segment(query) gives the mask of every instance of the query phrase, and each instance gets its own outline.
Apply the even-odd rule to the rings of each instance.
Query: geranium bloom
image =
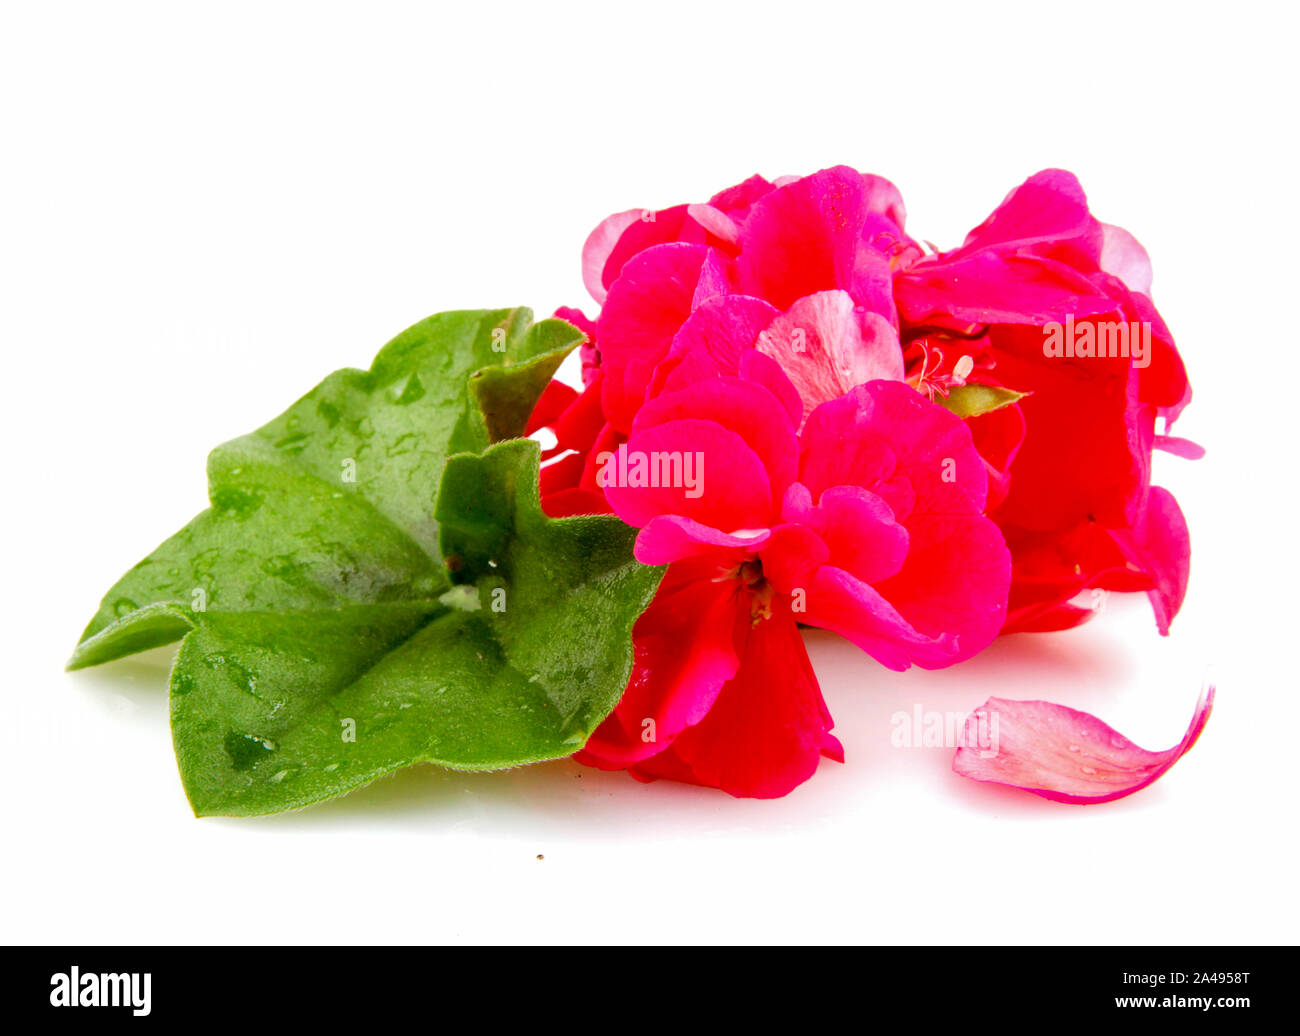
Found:
[[[575,309],[559,312],[587,331],[592,348],[584,356],[584,392],[557,421],[550,422],[559,440],[553,454],[568,454],[543,472],[543,504],[553,516],[608,509],[596,483],[595,456],[624,442],[640,405],[713,362],[733,374],[740,350],[756,346],[781,364],[803,402],[803,417],[816,405],[872,378],[902,378],[903,368],[891,282],[893,268],[921,252],[903,233],[904,212],[900,194],[889,181],[841,166],[775,185],[757,176],[703,203],[657,211],[633,210],[607,218],[588,239],[583,256],[584,280],[603,310],[594,325]]]
[[[1149,592],[1161,632],[1165,634],[1185,595],[1190,553],[1186,525],[1172,494],[1149,483],[1153,447],[1195,457],[1199,451],[1185,441],[1155,434],[1157,417],[1171,424],[1191,398],[1187,378],[1173,340],[1150,299],[1151,270],[1145,251],[1126,231],[1096,221],[1074,176],[1050,169],[1028,179],[954,251],[907,260],[895,277],[895,295],[912,368],[934,356],[939,374],[961,357],[970,357],[978,381],[1029,393],[1014,406],[972,420],[977,443],[998,474],[991,514],[1003,530],[1015,560],[1007,631],[1060,629],[1085,620],[1093,610],[1070,605],[1070,599],[1086,588]]]
[[[902,198],[889,181],[836,166],[804,178],[747,180],[704,203],[616,214],[593,231],[583,252],[583,279],[602,310],[594,323],[574,309],[559,312],[585,330],[582,392],[555,386],[544,396],[529,430],[550,426],[558,439],[542,472],[542,504],[551,515],[611,511],[638,528],[637,558],[670,565],[658,595],[635,629],[635,670],[624,699],[577,757],[586,763],[721,787],[737,795],[782,795],[812,773],[821,755],[841,757],[795,622],[840,631],[889,667],[948,665],[980,650],[997,631],[1062,629],[1093,614],[1069,602],[1084,588],[1147,591],[1164,633],[1185,593],[1189,552],[1185,523],[1170,493],[1149,484],[1154,446],[1193,456],[1196,447],[1154,432],[1157,417],[1170,424],[1191,396],[1180,358],[1149,297],[1150,272],[1145,253],[1131,235],[1095,221],[1073,176],[1053,171],[1032,177],[954,251],[932,255],[907,236]],[[1023,394],[1015,402],[960,421],[930,401],[966,384],[1009,388]],[[1116,324],[1143,328],[1120,355],[1095,348]],[[1087,332],[1094,346],[1074,352],[1048,338],[1057,324],[1063,333]],[[653,473],[653,457],[676,457],[683,479],[665,484]]]
[[[601,506],[585,451],[599,435],[603,447],[621,442],[636,408],[659,388],[653,380],[683,325],[707,298],[731,293],[770,304],[750,311],[754,328],[782,313],[786,344],[813,310],[812,298],[831,292],[861,320],[872,320],[871,337],[899,328],[909,381],[927,394],[967,380],[1027,393],[1018,403],[970,419],[971,430],[990,473],[990,512],[1003,530],[1015,558],[1007,631],[1063,629],[1094,614],[1069,602],[1086,588],[1149,592],[1163,633],[1182,603],[1188,575],[1189,544],[1185,522],[1171,494],[1149,483],[1153,447],[1195,457],[1198,448],[1155,430],[1159,418],[1169,427],[1191,397],[1186,376],[1171,336],[1150,299],[1151,266],[1141,245],[1124,230],[1097,222],[1075,177],[1052,169],[1030,178],[954,251],[928,256],[904,231],[905,212],[898,190],[886,180],[837,166],[806,177],[770,182],[756,176],[701,203],[654,212],[633,209],[609,218],[591,235],[583,252],[584,279],[604,310],[591,333],[600,346],[588,368],[590,397],[583,401],[585,443],[570,418],[564,448],[580,453],[548,476],[549,506],[558,514]],[[1149,329],[1144,356],[1046,356],[1043,350],[1053,324],[1088,332],[1097,343],[1121,327]],[[818,387],[801,382],[795,350],[772,351],[798,386],[809,408],[832,391],[866,379],[850,375]]]
[[[799,396],[772,359],[752,348],[738,356],[736,376],[714,375],[660,395],[638,409],[627,442],[602,458],[603,494],[620,518],[641,529],[635,555],[646,564],[669,564],[661,590],[634,630],[635,673],[624,697],[577,758],[604,768],[627,768],[640,778],[667,777],[721,788],[737,796],[782,796],[812,774],[821,755],[843,759],[797,627],[799,621],[841,632],[889,668],[945,666],[976,653],[995,636],[1003,621],[1010,560],[996,527],[982,516],[986,489],[985,471],[963,423],[901,382],[874,380],[816,408],[804,423]],[[691,466],[693,478],[655,478],[666,457]]]

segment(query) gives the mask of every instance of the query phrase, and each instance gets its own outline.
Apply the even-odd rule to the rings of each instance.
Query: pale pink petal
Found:
[[[1152,281],[1152,268],[1148,253],[1132,234],[1118,226],[1102,224],[1103,238],[1099,265],[1102,270],[1122,280],[1130,290],[1150,296]]]
[[[643,209],[631,209],[607,217],[589,235],[583,247],[582,258],[582,273],[584,285],[595,301],[603,304],[608,293],[603,277],[606,262],[626,227],[640,220]]]
[[[817,405],[838,398],[856,386],[875,379],[902,380],[904,372],[903,357],[898,334],[885,318],[856,306],[851,296],[843,290],[822,291],[800,298],[785,312],[777,315],[757,339],[755,349],[779,362],[802,399],[802,423]]]
[[[1201,696],[1187,732],[1178,744],[1162,753],[1143,750],[1093,715],[1045,701],[1015,701],[991,698],[966,720],[967,743],[957,750],[952,766],[956,773],[973,779],[1016,787],[1055,801],[1078,804],[1102,803],[1130,795],[1153,783],[1193,746],[1205,726],[1211,712],[1215,691],[1211,683]]]
[[[690,204],[687,213],[708,232],[727,244],[737,245],[739,236],[739,228],[729,214],[708,204]]]
[[[735,292],[735,279],[734,262],[715,249],[710,248],[701,267],[692,302],[693,307],[697,308],[710,299]]]

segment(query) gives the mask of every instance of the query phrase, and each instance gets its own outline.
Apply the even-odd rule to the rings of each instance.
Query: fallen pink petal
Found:
[[[991,697],[967,719],[966,730],[980,732],[955,752],[953,771],[971,779],[1015,787],[1055,801],[1074,804],[1100,804],[1133,795],[1163,776],[1196,742],[1208,722],[1215,695],[1214,684],[1206,684],[1186,733],[1178,744],[1160,753],[1145,750],[1091,714],[1046,701],[1016,701]]]

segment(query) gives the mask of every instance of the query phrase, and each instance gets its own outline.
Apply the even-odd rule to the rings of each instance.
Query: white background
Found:
[[[1294,12],[1283,5],[1073,5],[693,3],[648,6],[304,4],[8,4],[0,17],[0,340],[3,344],[3,712],[0,716],[0,937],[7,942],[769,941],[966,942],[1296,942],[1296,464]],[[1195,545],[1191,592],[1168,640],[1158,638],[1144,598],[1118,599],[1081,632],[1008,638],[957,671],[888,674],[848,644],[813,634],[809,647],[848,755],[782,801],[758,802],[559,763],[483,776],[412,770],[330,805],[258,821],[192,819],[175,772],[165,714],[169,649],[72,675],[61,667],[101,595],[121,573],[205,505],[204,456],[213,445],[257,427],[337,366],[364,366],[390,335],[433,311],[484,306],[585,304],[578,256],[587,231],[610,211],[699,199],[750,174],[804,173],[838,162],[886,175],[902,186],[912,233],[950,248],[1028,174],[1054,164],[1077,172],[1099,217],[1134,231],[1155,261],[1155,296],[1186,357],[1197,397],[1177,429],[1210,449],[1199,464],[1158,455],[1156,479],[1176,491]],[[890,748],[890,714],[914,706],[966,712],[989,696],[1045,697],[1094,712],[1146,747],[1163,748],[1181,737],[1209,662],[1218,670],[1219,705],[1198,747],[1153,788],[1112,805],[1072,808],[953,776],[949,750]]]

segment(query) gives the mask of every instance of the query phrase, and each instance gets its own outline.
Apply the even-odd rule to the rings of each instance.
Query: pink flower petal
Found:
[[[621,274],[625,265],[642,252],[656,245],[675,242],[707,243],[707,232],[689,216],[686,203],[656,210],[648,209],[635,210],[638,218],[623,229],[607,259],[602,274],[603,285],[608,289]]]
[[[755,341],[755,349],[779,362],[798,392],[803,406],[801,424],[817,405],[842,396],[856,386],[875,379],[902,380],[904,372],[902,350],[897,332],[883,316],[857,307],[849,294],[843,290],[822,291],[798,299],[787,311],[776,316]]]
[[[640,532],[635,543],[634,554],[637,560],[648,565],[666,564],[696,556],[716,556],[727,550],[746,552],[757,550],[771,538],[773,532],[768,529],[741,530],[733,533],[725,533],[690,519],[674,515],[661,515],[652,519]]]
[[[1167,636],[1173,618],[1180,609],[1186,594],[1190,567],[1190,539],[1186,522],[1176,500],[1169,491],[1154,485],[1150,490],[1145,511],[1135,528],[1109,531],[1112,539],[1132,568],[1146,574],[1154,585],[1148,592],[1160,633]]]
[[[693,308],[697,308],[714,297],[736,293],[734,262],[712,247],[708,252],[702,265],[693,298]]]
[[[844,288],[861,302],[869,292],[859,293],[859,254],[863,247],[862,232],[869,212],[891,209],[896,199],[852,169],[842,166],[826,169],[779,187],[757,200],[740,229],[741,253],[738,262],[739,283],[743,291],[768,299],[779,308],[787,308],[799,298],[825,289]]]
[[[736,223],[727,213],[708,204],[691,204],[688,208],[688,214],[708,232],[726,244],[737,245],[739,237],[739,229]]]
[[[897,671],[907,670],[913,663],[929,669],[941,668],[954,662],[959,654],[958,636],[948,631],[931,636],[913,627],[882,594],[850,573],[830,565],[824,565],[817,572],[807,592],[806,610],[800,617],[801,621],[842,635],[887,668]]]
[[[742,379],[763,386],[778,400],[786,411],[792,427],[797,428],[802,424],[803,414],[801,398],[781,366],[776,361],[754,349],[742,351],[738,373]]]
[[[658,367],[649,387],[652,395],[678,390],[703,380],[720,376],[734,376],[738,371],[741,357],[750,350],[759,334],[777,314],[775,308],[765,301],[747,295],[727,294],[713,297],[699,304],[674,336],[669,354]]]
[[[1064,263],[1033,255],[979,251],[956,258],[927,258],[896,277],[895,296],[902,319],[916,325],[932,324],[961,331],[971,327],[992,324],[1023,324],[1040,327],[1049,322],[1063,323],[1069,318],[1118,313],[1121,305],[1103,292],[1083,274]]]
[[[690,385],[678,391],[666,393],[647,402],[638,412],[633,425],[634,435],[666,422],[687,419],[712,421],[740,436],[761,460],[778,500],[795,477],[798,464],[799,444],[784,408],[776,397],[761,385],[733,377],[714,377]],[[707,468],[712,476],[707,490],[715,495],[726,495],[738,484],[739,474],[720,466]],[[683,450],[696,449],[684,440],[679,448]]]
[[[712,420],[689,419],[671,420],[637,432],[620,448],[597,458],[600,467],[597,482],[613,510],[625,523],[641,529],[659,515],[680,515],[722,532],[767,528],[775,516],[773,492],[763,460],[741,436]]]
[[[1048,169],[1035,174],[1009,193],[1000,206],[978,227],[969,233],[962,247],[949,256],[965,255],[976,249],[995,247],[1004,250],[1072,242],[1086,254],[1094,254],[1100,247],[1101,227],[1090,214],[1085,193],[1076,177],[1066,170]]]
[[[710,205],[728,214],[735,220],[742,220],[756,201],[774,189],[775,185],[761,176],[756,174],[741,183],[715,194],[710,200]]]
[[[915,629],[936,639],[949,632],[956,634],[953,652],[937,664],[952,664],[972,657],[993,642],[1004,624],[1012,561],[1001,532],[993,522],[979,515],[941,514],[912,514],[905,524],[909,539],[907,556],[899,573],[873,585]],[[927,669],[935,667],[935,659],[918,657],[916,662]]]
[[[1102,270],[1120,279],[1132,291],[1150,295],[1152,283],[1152,268],[1148,253],[1132,234],[1118,226],[1103,224],[1103,239],[1100,257],[1100,266]]]
[[[1045,701],[1015,701],[991,698],[967,719],[967,731],[976,731],[975,744],[958,748],[952,764],[954,772],[973,779],[1016,787],[1058,802],[1085,804],[1107,802],[1130,795],[1153,783],[1193,746],[1205,726],[1213,705],[1215,689],[1211,683],[1201,695],[1187,733],[1177,745],[1161,753],[1144,750],[1092,715]]]
[[[817,570],[828,561],[829,552],[825,543],[813,530],[802,524],[786,523],[774,527],[766,541],[760,548],[760,558],[764,577],[778,593],[789,595],[800,589],[806,590],[811,584]]]
[[[624,230],[640,219],[643,209],[632,209],[606,217],[591,233],[584,244],[582,255],[582,270],[583,282],[589,293],[596,302],[603,304],[608,293],[603,274],[608,259]]]
[[[701,244],[671,243],[653,246],[631,259],[611,287],[597,324],[597,338],[603,362],[602,404],[609,423],[623,433],[630,431],[632,418],[643,400],[654,369],[668,353],[675,334],[690,315],[701,269],[709,250]]]
[[[800,481],[807,485],[816,500],[826,489],[839,485],[861,485],[893,502],[888,494],[878,490],[875,483],[899,475],[911,482],[916,509],[931,513],[973,514],[983,510],[987,491],[986,465],[975,450],[967,424],[942,407],[929,401],[902,381],[872,381],[833,401],[820,405],[810,416],[801,436]],[[901,522],[907,518],[896,506],[895,513]]]
[[[1202,459],[1205,455],[1205,448],[1186,438],[1158,435],[1154,439],[1154,448],[1162,450],[1185,459],[1194,460]]]
[[[806,526],[820,537],[828,551],[829,563],[847,571],[865,583],[874,584],[899,573],[908,554],[909,536],[907,529],[898,523],[891,508],[881,497],[859,486],[837,486],[826,490],[814,506],[807,488],[796,482],[784,496],[782,518]]]

